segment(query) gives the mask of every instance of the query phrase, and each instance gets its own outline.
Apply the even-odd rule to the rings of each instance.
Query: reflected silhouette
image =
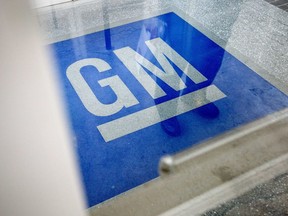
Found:
[[[167,43],[169,39],[167,32],[167,26],[168,24],[164,21],[156,17],[145,21],[142,27],[140,36],[137,48],[137,52],[143,56],[150,61],[154,58],[153,54],[151,53],[145,43],[145,41],[153,39],[160,37],[161,38]],[[177,136],[181,135],[181,127],[177,119],[177,117],[175,117],[162,121],[161,122],[161,126],[162,128],[168,135],[173,136]],[[163,113],[159,110],[158,109],[158,113],[161,119],[162,119]],[[177,107],[175,107],[172,109],[176,114]],[[157,77],[156,80],[157,84],[159,84],[159,80]]]
[[[195,83],[187,82],[187,76],[185,73],[179,74],[182,80],[184,81],[188,88],[192,88],[196,90],[203,88],[212,84],[215,77],[221,66],[224,50],[220,49],[215,49],[211,51],[211,47],[203,41],[199,40],[197,37],[197,30],[192,30],[189,28],[181,27],[173,25],[169,25],[170,20],[163,20],[157,17],[144,21],[141,31],[136,51],[152,63],[156,59],[144,42],[150,40],[157,38],[160,38],[168,44],[171,42],[175,43],[175,40],[181,40],[181,44],[186,47],[181,47],[181,56],[185,56],[186,60],[199,70],[208,80],[199,84],[195,88]],[[181,126],[177,118],[175,117],[165,120],[165,116],[162,110],[158,110],[159,117],[165,121],[160,122],[162,128],[169,136],[179,136],[182,132]],[[202,117],[209,119],[213,119],[218,117],[220,112],[217,106],[212,103],[207,104],[196,109],[196,113]],[[207,52],[201,55],[193,53],[199,45],[207,49]],[[169,111],[173,110],[176,117],[177,111],[178,104],[175,104],[172,108],[170,107]],[[153,76],[159,86],[163,85],[161,78]],[[185,88],[177,92],[178,97],[185,94]],[[172,28],[178,28],[177,30],[179,34],[177,38],[171,33],[176,31]],[[206,91],[202,93],[201,98],[208,99]],[[217,60],[213,59],[213,64],[209,63],[214,56]],[[179,36],[181,34],[186,36],[184,38]],[[169,71],[165,74],[169,76]],[[212,55],[208,52],[212,52]]]

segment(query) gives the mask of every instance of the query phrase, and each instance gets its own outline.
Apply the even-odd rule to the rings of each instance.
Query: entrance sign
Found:
[[[151,76],[147,74],[143,67],[147,69],[176,91],[180,91],[187,87],[181,78],[166,58],[167,56],[177,67],[182,69],[183,73],[197,84],[208,80],[188,62],[160,38],[157,38],[150,41],[145,42],[160,64],[164,68],[165,72],[159,68],[129,47],[122,48],[114,51],[117,56],[128,69],[151,96],[154,100],[166,95],[163,89],[153,80]],[[207,87],[163,103],[137,112],[130,115],[99,126],[97,127],[106,142],[113,140],[152,125],[184,113],[212,102],[213,102],[226,96],[216,86],[212,85]],[[67,76],[86,109],[93,114],[97,116],[107,116],[112,115],[118,112],[124,107],[128,108],[138,104],[139,102],[123,82],[117,75],[97,81],[102,87],[110,86],[117,98],[114,103],[107,105],[102,103],[97,99],[81,74],[80,69],[85,66],[94,66],[100,73],[111,69],[110,65],[106,62],[97,58],[80,60],[69,66],[67,70]],[[208,99],[204,93],[208,90],[213,91],[213,98]],[[160,117],[157,113],[159,109],[165,116]],[[172,107],[177,107],[177,109],[172,111],[167,111]],[[153,116],[147,122],[146,116]],[[205,96],[199,100],[200,95]]]
[[[107,38],[104,30],[52,44],[59,68],[59,73],[65,95],[67,111],[71,120],[71,126],[74,133],[74,143],[78,156],[89,206],[94,205],[157,177],[158,162],[161,156],[178,152],[210,138],[214,137],[232,129],[288,107],[288,97],[240,61],[174,13],[169,13],[163,15],[127,24],[110,29],[111,38]],[[104,45],[111,41],[111,47]]]

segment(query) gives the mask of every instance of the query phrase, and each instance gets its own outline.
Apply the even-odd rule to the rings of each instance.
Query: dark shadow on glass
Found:
[[[168,44],[171,42],[175,44],[175,36],[174,34],[175,30],[171,28],[178,28],[177,31],[179,34],[176,38],[181,39],[181,43],[185,47],[181,47],[181,50],[185,53],[180,53],[181,57],[186,56],[186,60],[197,69],[199,68],[200,73],[206,77],[207,81],[197,84],[197,88],[194,91],[208,86],[212,84],[221,66],[224,53],[223,49],[212,50],[213,54],[205,53],[201,55],[192,53],[198,46],[207,47],[207,52],[210,52],[209,48],[209,44],[205,44],[205,41],[196,41],[200,39],[197,37],[198,31],[187,26],[178,27],[176,23],[169,23],[172,22],[169,18],[164,20],[157,17],[144,21],[141,32],[137,48],[137,52],[147,59],[152,62],[155,57],[154,56],[144,42],[150,40],[157,38],[160,38]],[[161,124],[162,129],[170,136],[180,136],[182,132],[182,128],[176,116],[169,119],[165,120],[163,110],[158,110],[158,113],[163,120]],[[212,119],[217,118],[220,112],[217,106],[213,102],[196,109],[195,112],[203,118]],[[180,75],[178,74],[188,87],[186,80],[188,75],[184,74]],[[160,78],[155,77],[157,85],[161,86]],[[178,97],[183,95],[185,89],[178,91]],[[177,104],[172,109],[177,116]],[[203,98],[207,98],[207,91],[200,96]],[[214,64],[210,65],[211,58],[216,56],[216,59],[213,58]],[[182,37],[178,36],[182,35]]]

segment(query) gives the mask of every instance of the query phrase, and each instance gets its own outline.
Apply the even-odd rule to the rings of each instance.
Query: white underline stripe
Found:
[[[98,129],[106,142],[108,142],[137,131],[155,124],[168,119],[187,112],[210,103],[226,97],[226,95],[214,85],[209,86],[201,89],[168,101],[162,103],[131,114],[101,125],[97,126]]]

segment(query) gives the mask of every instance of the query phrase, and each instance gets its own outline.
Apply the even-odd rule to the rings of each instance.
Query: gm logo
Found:
[[[65,95],[67,112],[70,118],[77,152],[88,202],[92,206],[159,176],[157,171],[159,160],[164,154],[173,154],[245,124],[288,107],[288,97],[240,61],[183,19],[174,13],[168,13],[162,15],[118,26],[113,28],[58,42],[52,45],[59,70],[60,78]],[[105,45],[111,40],[111,46]]]
[[[176,91],[180,92],[187,88],[183,78],[188,79],[197,84],[207,81],[207,78],[203,75],[178,53],[164,41],[159,37],[154,39],[145,41],[146,45],[164,70],[159,68],[137,52],[129,47],[126,47],[112,51],[127,68],[132,75],[133,75],[149,94],[153,100],[163,97],[167,94],[147,72],[148,71]],[[106,142],[110,141],[179,115],[226,97],[227,96],[214,85],[209,86],[184,95],[180,93],[179,97],[166,101],[154,106],[136,112],[98,126],[97,127]],[[111,116],[123,109],[131,107],[142,102],[137,99],[137,95],[133,94],[133,89],[129,89],[118,75],[116,75],[103,79],[97,81],[101,87],[109,86],[117,97],[112,104],[105,104],[100,101],[84,79],[80,72],[81,68],[88,66],[94,66],[98,73],[103,73],[112,69],[109,63],[99,58],[88,58],[76,62],[70,65],[66,72],[68,78],[78,95],[86,109],[95,116]],[[182,71],[182,77],[176,72],[173,66],[169,63],[168,59]]]

